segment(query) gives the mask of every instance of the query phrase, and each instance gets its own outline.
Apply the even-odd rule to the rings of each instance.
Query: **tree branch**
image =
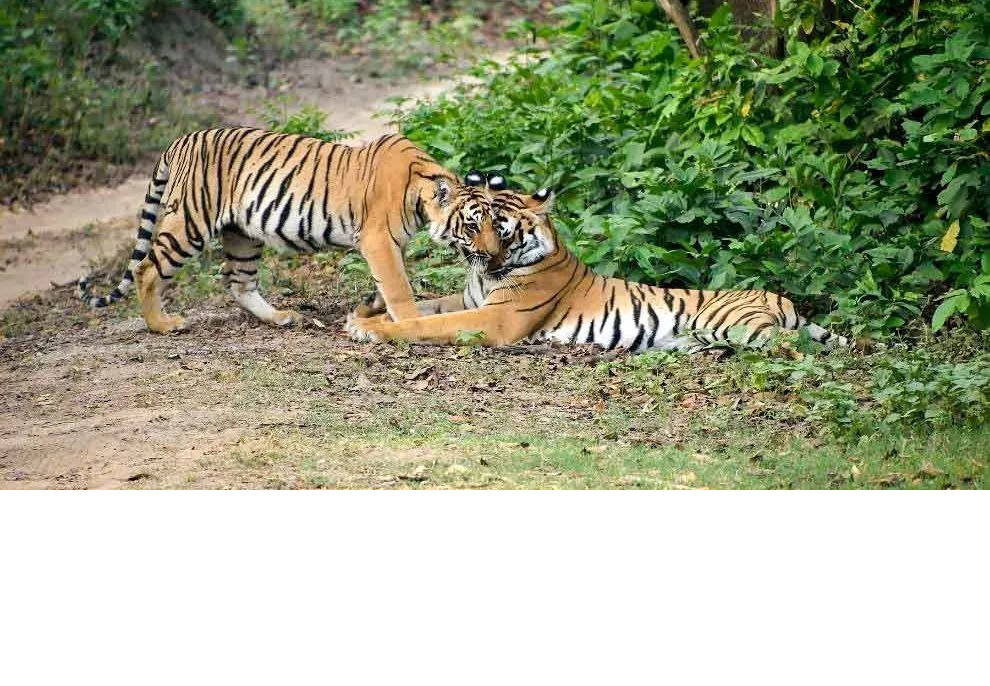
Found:
[[[657,4],[667,15],[678,29],[693,58],[698,59],[705,54],[705,48],[692,21],[681,0],[657,0]]]

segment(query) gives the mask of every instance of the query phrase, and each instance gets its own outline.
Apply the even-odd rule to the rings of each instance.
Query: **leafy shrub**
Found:
[[[481,73],[484,81],[398,115],[405,133],[456,168],[462,164],[506,173],[525,188],[551,184],[559,190],[558,214],[565,236],[580,258],[607,274],[694,287],[754,287],[786,291],[820,319],[863,336],[884,337],[931,311],[945,293],[936,324],[958,313],[977,329],[990,325],[990,229],[990,170],[985,146],[990,112],[990,3],[925,2],[918,22],[898,2],[837,3],[840,17],[827,19],[815,0],[782,3],[776,26],[786,39],[786,55],[778,58],[751,51],[724,5],[701,28],[709,55],[694,62],[654,2],[572,2],[558,9],[562,25],[544,31],[552,51],[506,70]]]
[[[186,0],[186,4],[192,9],[211,19],[218,25],[227,29],[242,30],[246,18],[242,0]]]
[[[295,5],[313,15],[318,19],[331,24],[352,21],[357,17],[358,0],[296,0]]]
[[[283,133],[304,135],[314,137],[329,142],[337,141],[353,137],[354,133],[349,131],[325,128],[327,116],[324,112],[313,106],[307,105],[290,114],[288,110],[288,99],[277,99],[264,102],[259,113],[266,128]]]
[[[148,0],[79,0],[71,3],[48,0],[31,3],[0,0],[0,139],[0,199],[7,203],[20,198],[26,188],[47,184],[49,175],[72,173],[74,159],[89,157],[112,162],[132,161],[144,150],[158,148],[186,123],[182,117],[162,116],[170,101],[161,86],[161,73],[152,65],[128,63],[116,46],[144,20],[144,13],[153,6]],[[157,121],[147,124],[151,112]]]
[[[959,330],[945,340],[918,348],[898,344],[885,351],[865,356],[838,353],[822,356],[807,354],[788,359],[769,351],[741,350],[725,364],[709,367],[700,375],[697,365],[688,364],[683,353],[663,352],[648,353],[605,365],[604,372],[622,372],[627,383],[670,401],[670,390],[683,385],[683,376],[701,377],[699,392],[712,396],[751,397],[754,404],[745,410],[755,415],[770,415],[779,421],[807,424],[813,433],[823,429],[847,441],[875,435],[897,436],[929,433],[954,426],[975,427],[983,425],[990,414],[990,336]]]

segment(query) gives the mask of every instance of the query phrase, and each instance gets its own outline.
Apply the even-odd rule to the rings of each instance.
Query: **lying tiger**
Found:
[[[472,177],[473,184],[465,184],[404,137],[390,134],[359,148],[316,139],[249,128],[219,128],[190,134],[175,140],[158,161],[144,203],[131,260],[118,286],[108,296],[91,296],[87,279],[79,280],[79,296],[91,307],[104,307],[124,297],[136,282],[143,315],[150,331],[162,333],[184,328],[184,318],[163,313],[161,297],[165,286],[184,262],[201,252],[209,239],[220,236],[226,261],[222,272],[230,293],[241,307],[268,324],[285,325],[302,319],[296,311],[274,309],[258,291],[259,262],[264,244],[289,251],[312,252],[332,247],[357,248],[367,261],[381,297],[378,301],[396,321],[419,315],[404,267],[403,249],[415,230],[428,223],[432,239],[460,250],[476,266],[500,249],[499,236],[492,224],[491,194],[479,177]]]
[[[805,329],[812,339],[831,347],[848,345],[848,340],[798,316],[790,299],[767,291],[688,290],[649,286],[596,274],[565,247],[551,221],[552,193],[545,188],[528,197],[504,189],[504,180],[499,176],[489,183],[494,192],[493,211],[504,244],[501,253],[489,260],[484,271],[470,276],[463,294],[421,304],[421,310],[441,313],[403,321],[389,321],[388,316],[349,319],[346,330],[359,341],[403,340],[436,343],[453,343],[460,332],[482,332],[485,345],[498,346],[527,339],[571,343],[596,344],[609,350],[621,347],[636,353],[652,349],[678,349],[696,353],[728,338],[730,330],[745,326],[745,345],[763,345],[776,331]]]

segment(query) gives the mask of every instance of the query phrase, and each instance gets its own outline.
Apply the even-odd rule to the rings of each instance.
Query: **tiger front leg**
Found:
[[[366,319],[350,318],[346,325],[347,333],[355,340],[364,342],[393,341],[402,340],[406,341],[439,344],[453,344],[461,333],[477,332],[481,334],[480,343],[487,346],[497,346],[513,343],[525,337],[526,333],[511,325],[504,313],[488,306],[478,309],[426,316],[396,322],[380,317]]]
[[[420,316],[461,311],[465,309],[463,294],[458,293],[439,298],[416,301],[416,306]],[[389,318],[384,304],[384,300],[377,291],[373,299],[369,298],[363,303],[357,306],[352,314],[356,318],[370,318],[384,315],[385,320]]]
[[[367,262],[373,278],[382,297],[388,314],[396,321],[417,318],[419,314],[412,289],[405,271],[402,251],[386,228],[375,232],[372,225],[363,228],[359,250]]]

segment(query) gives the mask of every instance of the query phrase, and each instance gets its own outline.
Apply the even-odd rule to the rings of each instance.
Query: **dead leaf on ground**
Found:
[[[680,406],[686,409],[694,409],[706,406],[706,398],[704,395],[695,393],[687,393],[682,398],[680,402]]]
[[[424,465],[418,465],[411,473],[398,475],[399,480],[421,482],[427,480],[429,476],[427,469]]]
[[[916,474],[916,478],[935,478],[944,475],[944,471],[934,466],[934,464],[930,461],[925,461]]]
[[[439,387],[439,377],[434,366],[427,366],[417,369],[404,376],[406,381],[411,383],[407,384],[407,387],[414,391],[420,392]]]
[[[426,375],[433,370],[433,366],[429,365],[417,369],[405,375],[405,380],[410,381],[416,380]]]
[[[870,482],[876,485],[884,487],[890,487],[897,486],[903,483],[905,479],[904,475],[899,473],[891,473],[874,479]]]

